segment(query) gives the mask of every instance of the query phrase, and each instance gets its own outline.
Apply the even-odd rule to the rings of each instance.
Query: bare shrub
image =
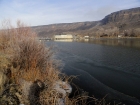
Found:
[[[17,21],[17,26],[16,28],[11,25],[10,21],[4,21],[3,25],[3,29],[0,30],[0,85],[3,85],[0,88],[0,93],[2,93],[4,87],[3,86],[6,84],[18,85],[19,89],[14,89],[16,93],[12,92],[12,96],[6,93],[6,95],[10,96],[10,100],[14,95],[18,98],[17,101],[18,103],[22,103],[27,105],[34,104],[34,102],[43,105],[59,105],[63,100],[65,104],[66,105],[86,105],[89,103],[88,99],[90,99],[95,102],[95,105],[104,105],[104,101],[99,101],[93,97],[89,97],[84,91],[84,93],[79,95],[72,98],[68,98],[68,95],[64,97],[57,91],[53,88],[53,84],[57,81],[62,81],[64,78],[65,82],[69,81],[69,77],[60,78],[60,72],[57,68],[58,61],[54,59],[53,58],[53,54],[54,55],[51,47],[47,47],[43,44],[38,41],[40,40],[37,40],[37,35],[32,31],[30,27],[28,27],[24,24],[19,21]],[[10,70],[10,72],[9,73],[5,75],[4,72],[8,70]],[[9,100],[5,99],[5,97],[1,97],[4,98],[5,102],[10,102]],[[45,90],[43,85],[42,87],[40,84],[41,82],[44,86],[45,84]],[[6,89],[11,91],[11,88]],[[36,97],[36,93],[37,95],[37,100]],[[12,87],[12,89],[14,88],[16,87]],[[22,93],[21,95],[18,93]],[[1,99],[0,97],[0,101],[1,103]],[[41,90],[44,89],[43,91]]]
[[[30,27],[28,27],[19,21],[17,21],[17,27],[15,28],[11,25],[10,21],[4,21],[3,25],[3,29],[0,30],[0,53],[4,55],[1,57],[0,62],[2,62],[1,68],[7,67],[4,69],[10,69],[11,73],[11,76],[9,77],[12,82],[18,84],[23,85],[22,88],[27,88],[24,86],[25,85],[18,82],[21,80],[28,81],[24,83],[32,82],[33,83],[37,80],[44,82],[47,80],[51,81],[52,82],[58,79],[59,77],[59,72],[57,69],[56,62],[57,61],[53,59],[53,53],[51,49],[53,49],[51,47],[47,47],[43,44],[38,41],[40,40],[37,40],[37,35],[32,31]],[[28,89],[23,89],[26,90],[30,90]],[[5,63],[4,61],[3,59],[5,59]]]
[[[33,32],[32,32],[31,28],[28,27],[19,21],[17,21],[17,28],[13,28],[8,20],[8,22],[7,22],[6,20],[4,27],[6,27],[6,29],[1,30],[0,33],[0,51],[10,58],[11,66],[14,68],[16,68],[16,73],[21,74],[20,76],[21,76],[25,79],[31,81],[36,81],[34,80],[38,79],[42,80],[45,79],[46,75],[48,75],[49,69],[51,69],[51,71],[55,69],[55,65],[53,60],[52,59],[53,53],[51,50],[51,48],[46,48],[45,45],[44,45],[37,40],[37,37],[35,33]],[[13,73],[15,72],[14,70]],[[18,70],[17,68],[18,66]]]

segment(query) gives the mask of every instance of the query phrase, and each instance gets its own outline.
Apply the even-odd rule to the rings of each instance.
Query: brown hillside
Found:
[[[88,35],[94,37],[102,36],[106,35],[111,36],[115,36],[119,34],[120,33],[125,33],[126,36],[140,36],[140,7],[136,8],[135,8],[124,10],[123,10],[116,12],[112,13],[108,15],[103,19],[99,21],[83,22],[71,23],[53,24],[49,25],[37,26],[32,27],[38,34],[38,36],[43,37],[51,37],[56,34],[75,34],[81,36]]]

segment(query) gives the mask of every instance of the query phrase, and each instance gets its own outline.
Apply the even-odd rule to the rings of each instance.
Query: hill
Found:
[[[51,25],[35,26],[31,28],[36,31],[40,37],[51,37],[56,34],[72,34],[82,36],[88,35],[91,37],[101,37],[105,36],[110,37],[115,37],[119,34],[123,34],[125,36],[140,36],[140,7],[136,8],[135,8],[118,11],[110,14],[106,16],[102,20],[98,21],[83,22],[71,23],[52,24]]]

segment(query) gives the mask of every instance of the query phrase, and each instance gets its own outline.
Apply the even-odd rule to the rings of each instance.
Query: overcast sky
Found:
[[[11,21],[15,21],[19,19],[27,24],[32,26],[41,25],[45,25],[57,23],[67,23],[76,22],[91,21],[95,21],[100,20],[106,16],[107,15],[111,13],[119,10],[132,8],[139,7],[140,7],[140,0],[0,0],[0,21],[4,20],[5,19],[10,19]]]

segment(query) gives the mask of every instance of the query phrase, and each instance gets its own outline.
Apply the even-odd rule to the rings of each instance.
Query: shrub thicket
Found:
[[[106,104],[102,101],[99,101],[96,99],[92,97],[87,96],[87,94],[83,94],[72,98],[68,98],[68,95],[64,97],[63,97],[61,93],[60,93],[54,89],[54,83],[56,83],[56,81],[62,81],[60,77],[59,78],[60,72],[57,68],[57,60],[53,59],[53,55],[52,49],[51,47],[47,47],[43,44],[37,39],[37,35],[32,31],[32,29],[19,21],[17,21],[17,25],[16,28],[11,25],[9,21],[4,21],[2,25],[3,29],[0,30],[0,86],[0,104],[3,105],[12,105],[10,104],[18,105],[22,103],[26,105],[60,105],[60,101],[64,101],[65,105],[84,105],[91,104],[86,100],[89,99],[97,105],[102,105]],[[61,88],[65,88],[66,87],[62,84],[61,83]],[[69,80],[65,78],[66,82]]]

